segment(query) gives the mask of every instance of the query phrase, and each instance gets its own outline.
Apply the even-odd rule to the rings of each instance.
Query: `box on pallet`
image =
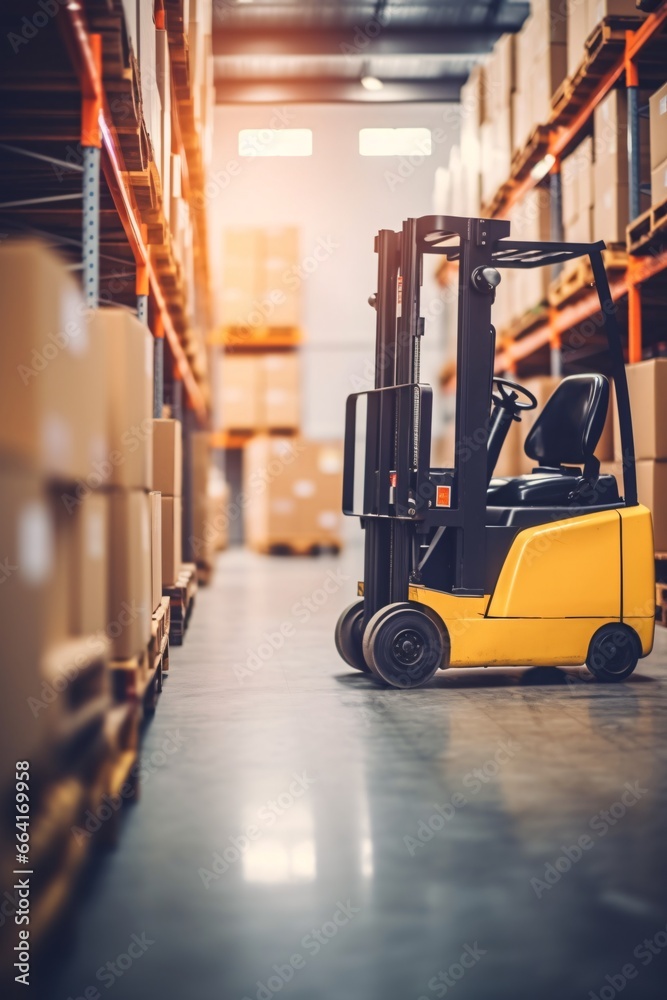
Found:
[[[152,485],[155,490],[167,495],[178,496],[182,494],[182,468],[183,464],[182,447],[182,426],[180,420],[170,419],[153,419],[153,452]]]
[[[639,460],[636,464],[637,488],[639,502],[649,508],[652,513],[655,552],[667,552],[667,461]]]
[[[223,277],[220,298],[224,325],[258,327],[298,327],[300,316],[298,230],[292,226],[266,230],[248,229],[226,231],[224,237]]]
[[[594,138],[595,142],[593,236],[595,240],[604,240],[609,243],[625,242],[625,231],[629,221],[628,163],[627,142],[627,96],[624,90],[617,89],[611,91],[596,107],[594,113]],[[647,119],[640,119],[640,178],[644,183],[650,180],[648,126]]]
[[[103,492],[90,492],[80,497],[75,497],[73,506],[66,505],[74,526],[72,564],[73,573],[72,629],[73,635],[84,635],[106,629],[107,623],[109,557],[109,530],[108,495]]]
[[[274,546],[288,546],[300,550],[316,545],[341,546],[340,532],[342,481],[342,450],[340,444],[315,442],[296,437],[258,436],[250,441],[244,450],[244,490],[248,499],[244,521],[246,542],[254,549],[264,551]]]
[[[590,242],[593,238],[594,170],[594,140],[589,136],[582,140],[572,153],[563,159],[561,170],[562,194],[562,215],[565,240],[573,242]]]
[[[107,458],[108,446],[105,417],[106,384],[104,355],[90,338],[85,319],[85,308],[78,287],[58,256],[35,240],[9,240],[0,247],[0,296],[3,306],[3,369],[12,376],[4,379],[0,402],[0,453],[5,460],[40,469],[45,475],[64,480],[85,480]]]
[[[174,586],[181,570],[182,558],[182,501],[180,497],[161,496],[162,534],[162,581],[163,587],[170,587]]]
[[[220,430],[262,429],[297,430],[300,423],[300,366],[298,354],[290,351],[255,354],[225,355],[220,371]]]
[[[151,613],[155,612],[160,604],[162,595],[162,494],[158,491],[151,491],[149,495],[150,501],[151,541]]]
[[[93,343],[103,350],[106,358],[106,377],[108,386],[107,419],[109,449],[105,457],[106,482],[111,486],[149,490],[152,485],[153,381],[153,339],[148,328],[124,309],[104,308],[89,313],[89,333]]]
[[[253,355],[236,355],[226,354],[219,370],[220,380],[216,397],[219,401],[219,428],[223,430],[240,429],[255,429],[260,425],[259,406],[259,372],[256,359]]]
[[[151,526],[149,493],[138,489],[114,489],[109,491],[109,566],[108,633],[112,643],[114,659],[128,659],[143,652],[150,639],[152,607],[151,592]]]
[[[104,666],[110,652],[105,635],[81,635],[75,644],[73,629],[90,621],[73,606],[79,592],[74,575],[81,567],[80,560],[93,560],[94,553],[78,548],[83,504],[68,512],[60,493],[45,486],[42,475],[32,470],[0,466],[0,471],[0,490],[3,512],[0,522],[0,546],[6,566],[0,604],[0,632],[3,644],[3,696],[0,702],[0,789],[4,790],[12,777],[14,761],[28,759],[35,769],[43,762],[54,764],[54,739],[64,734],[78,707],[79,684],[88,685],[87,665],[92,661],[101,661],[94,690],[90,689],[87,697],[108,695],[108,678]],[[82,570],[97,588],[100,578],[90,565]],[[96,621],[98,612],[92,602],[88,609]],[[70,737],[76,735],[70,723]],[[88,728],[94,723],[89,714]],[[85,507],[88,514],[95,505]]]
[[[650,155],[650,163],[652,170],[657,168],[667,160],[667,82],[660,89],[650,96],[649,103]]]
[[[667,460],[667,358],[658,358],[626,366],[628,386],[633,423],[634,443],[635,456],[637,460]],[[618,417],[615,413],[614,436],[614,460],[623,460]]]

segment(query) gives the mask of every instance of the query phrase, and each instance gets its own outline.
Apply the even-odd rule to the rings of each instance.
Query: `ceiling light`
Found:
[[[383,89],[384,84],[380,79],[372,75],[364,75],[361,79],[361,84],[367,91],[378,91]]]

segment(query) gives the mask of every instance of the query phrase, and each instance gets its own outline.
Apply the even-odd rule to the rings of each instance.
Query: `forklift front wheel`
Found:
[[[598,629],[592,638],[589,648],[586,665],[591,674],[600,681],[611,682],[621,681],[631,675],[635,668],[642,651],[639,638],[633,629],[621,623],[609,623]]]
[[[347,664],[358,670],[369,673],[369,668],[365,660],[362,645],[362,634],[364,610],[364,601],[361,599],[354,602],[345,609],[339,617],[335,630],[335,642],[338,653]]]
[[[433,612],[427,612],[415,604],[398,603],[384,607],[373,616],[364,633],[364,651],[367,662],[375,676],[392,686],[399,688],[413,688],[425,684],[444,663],[448,649],[448,638],[445,626]]]

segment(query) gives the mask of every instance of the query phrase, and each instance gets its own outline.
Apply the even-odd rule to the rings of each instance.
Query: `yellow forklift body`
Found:
[[[518,533],[503,565],[493,594],[478,598],[462,597],[411,584],[409,598],[432,608],[446,624],[450,640],[449,666],[512,665],[569,665],[585,663],[592,636],[603,624],[622,621],[635,628],[646,656],[652,648],[654,627],[654,569],[651,515],[647,508],[640,506],[596,512],[561,521],[526,528]]]

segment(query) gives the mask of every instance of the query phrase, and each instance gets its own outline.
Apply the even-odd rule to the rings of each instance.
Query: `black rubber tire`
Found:
[[[364,635],[364,644],[367,661],[376,677],[390,686],[403,689],[415,688],[426,684],[445,663],[449,646],[446,628],[435,613],[415,603],[388,605],[379,611],[369,622]]]
[[[362,632],[364,608],[364,599],[359,599],[348,606],[342,613],[337,622],[335,630],[335,645],[340,656],[347,664],[355,669],[368,673],[369,669],[364,657],[362,645]]]
[[[587,669],[598,680],[606,682],[621,682],[632,674],[642,653],[641,644],[637,633],[630,627],[622,623],[609,623],[597,630],[590,642],[586,663]]]

